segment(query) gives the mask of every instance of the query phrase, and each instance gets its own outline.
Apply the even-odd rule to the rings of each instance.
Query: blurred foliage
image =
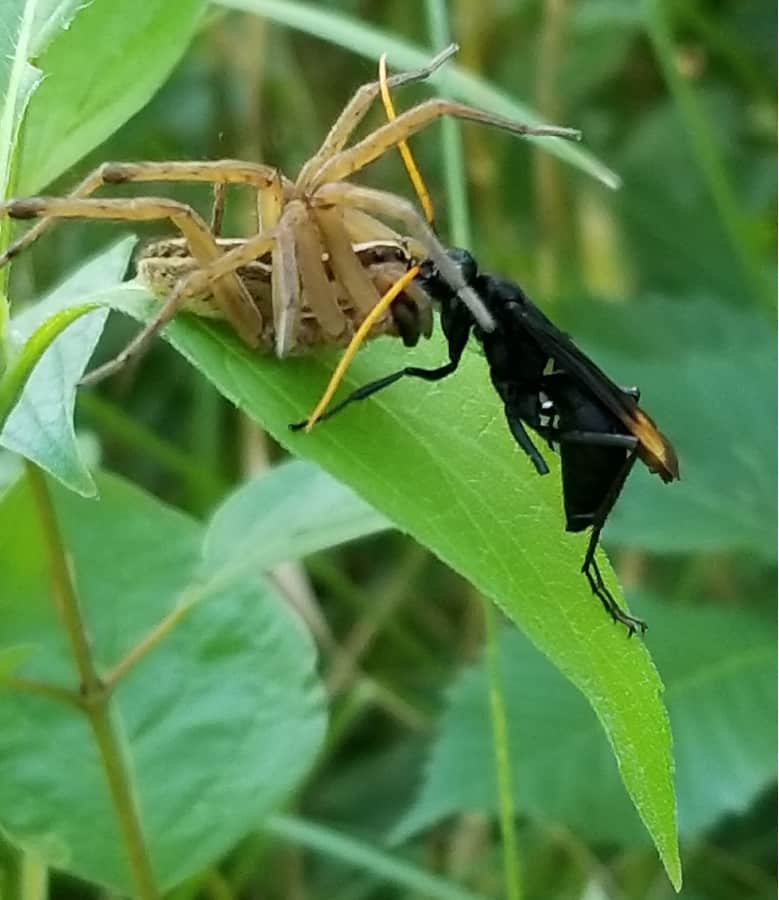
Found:
[[[587,147],[621,176],[624,186],[615,194],[555,159],[519,147],[507,136],[464,128],[473,251],[486,267],[516,279],[620,381],[640,384],[646,406],[679,447],[683,481],[669,488],[637,471],[610,522],[606,543],[625,591],[652,621],[647,641],[666,684],[678,759],[679,813],[687,900],[775,897],[775,742],[776,384],[774,295],[776,230],[776,14],[768,0],[645,0],[451,1],[448,13],[460,63],[557,122],[583,128]],[[187,849],[219,862],[173,892],[175,898],[502,896],[500,844],[494,824],[493,759],[485,710],[481,602],[470,587],[407,538],[389,533],[309,558],[305,567],[277,572],[285,591],[301,599],[319,645],[331,712],[330,732],[289,813],[246,838],[265,808],[249,780],[288,719],[252,700],[267,718],[264,732],[232,710],[203,724],[203,759],[231,753],[225,722],[245,736],[245,781],[231,787],[236,826],[223,846]],[[147,105],[84,160],[47,160],[45,121],[24,136],[41,162],[36,188],[61,171],[46,192],[61,193],[103,159],[241,157],[274,162],[290,173],[307,157],[357,84],[373,76],[374,65],[354,53],[258,17],[214,8],[201,24],[181,64]],[[521,636],[506,633],[501,643],[515,780],[523,886],[526,898],[665,898],[673,893],[627,802],[592,713]],[[115,535],[134,549],[129,579],[140,579],[158,543],[191,565],[203,526],[188,517],[209,517],[214,551],[247,536],[248,519],[210,516],[227,491],[281,456],[277,446],[248,423],[171,349],[159,341],[140,366],[79,402],[79,438],[96,437],[102,463],[186,513],[147,513],[150,531]],[[275,586],[268,586],[252,608],[213,607],[215,642],[205,653],[219,681],[221,653],[249,668],[235,695],[252,690],[280,655],[290,674],[286,704],[309,704],[308,736],[287,735],[283,749],[301,772],[318,747],[319,703],[295,662],[313,667],[309,643],[283,630],[289,643],[221,645],[217,637],[231,615],[263,635],[273,634]],[[55,229],[14,266],[14,298],[37,297],[93,253],[116,242],[117,227],[77,223]],[[408,1],[342,0],[324,5],[421,47],[429,43],[423,10]],[[111,521],[89,521],[89,502],[64,495],[59,502],[94,544],[149,498],[110,478],[102,486],[103,500],[120,508]],[[92,778],[76,735],[40,734],[29,720],[13,752],[27,761],[28,793],[46,774],[44,740],[67,746]],[[25,498],[18,486],[3,500],[22,579],[32,577],[33,535],[24,541]],[[433,130],[412,144],[448,232],[440,145]],[[0,847],[0,896],[12,895],[35,856]],[[166,671],[177,671],[173,643],[130,689],[166,692]],[[112,882],[112,861],[96,841],[69,870]],[[365,181],[406,194],[408,187],[397,160],[389,156],[366,172]],[[137,628],[154,599],[139,589],[135,626],[100,615],[107,588],[93,585],[99,627]],[[170,760],[145,783],[161,832],[174,815],[155,793],[176,765]],[[51,874],[50,897],[105,896],[64,875]],[[106,33],[99,49],[116,63],[114,91],[124,93],[123,54]],[[184,815],[212,815],[194,802],[204,785],[186,783],[179,791]],[[133,326],[111,318],[102,353],[121,347]],[[171,882],[198,869],[166,844]],[[227,232],[242,233],[248,210],[240,197],[228,207]],[[14,669],[29,634],[0,658],[0,672]],[[178,186],[166,193],[204,206],[207,192]],[[48,816],[53,823],[80,789],[75,778]],[[159,728],[188,727],[183,715],[139,734],[152,747]],[[193,686],[193,717],[217,695]],[[164,70],[139,20],[138,45]],[[355,534],[378,528],[355,509]],[[21,794],[12,800],[23,822],[29,811]],[[248,538],[273,546],[273,528]],[[76,76],[87,79],[91,45]],[[243,500],[263,508],[272,501],[265,495]],[[166,4],[149,4],[147,12],[165,16]],[[424,93],[409,88],[404,106]],[[402,851],[387,841],[403,836]]]

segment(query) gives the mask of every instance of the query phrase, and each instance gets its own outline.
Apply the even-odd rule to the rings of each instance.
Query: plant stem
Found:
[[[43,532],[50,572],[52,592],[57,610],[62,619],[75,661],[80,681],[80,692],[84,699],[97,697],[102,691],[102,684],[91,657],[88,640],[71,575],[52,500],[42,471],[30,461],[25,461],[26,473]]]
[[[118,820],[123,835],[131,869],[137,885],[139,899],[144,900],[155,900],[159,897],[142,829],[137,801],[130,782],[130,775],[111,715],[111,709],[106,697],[88,710],[89,720],[100,753]]]
[[[200,599],[199,595],[182,601],[166,616],[145,635],[116,665],[105,678],[104,685],[106,692],[111,693],[118,683],[143,657],[161,642],[194,607]]]
[[[137,800],[132,790],[129,770],[118,735],[111,718],[109,697],[92,658],[85,625],[80,609],[55,511],[43,473],[37,466],[27,460],[26,474],[43,532],[52,584],[53,597],[64,624],[79,675],[82,707],[90,723],[105,771],[116,814],[123,835],[132,873],[135,879],[140,900],[155,900],[159,897],[142,831]]]
[[[513,799],[513,795],[506,712],[502,687],[499,641],[496,624],[496,614],[489,601],[484,600],[487,669],[489,677],[489,694],[500,808],[500,825],[503,848],[504,870],[507,900],[522,900]]]
[[[84,706],[81,696],[77,692],[56,685],[25,678],[9,678],[4,685],[8,689],[20,692],[32,693],[62,702],[83,710]]]
[[[466,183],[462,136],[459,124],[451,119],[444,119],[441,123],[441,143],[444,166],[447,202],[450,224],[450,236],[453,245],[459,247],[471,247],[470,221]],[[426,0],[426,6],[428,29],[434,49],[441,49],[451,43],[447,9],[445,0]]]

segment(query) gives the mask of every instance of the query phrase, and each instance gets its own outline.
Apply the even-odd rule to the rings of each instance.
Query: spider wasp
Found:
[[[534,305],[518,284],[480,271],[472,255],[464,249],[449,249],[448,260],[459,270],[461,282],[472,291],[469,301],[431,257],[414,266],[415,280],[439,309],[441,326],[448,345],[448,361],[432,369],[407,366],[358,388],[331,409],[326,409],[370,324],[371,317],[378,315],[387,298],[372,312],[355,335],[309,420],[291,425],[292,430],[310,430],[318,422],[331,417],[353,403],[368,398],[406,376],[436,382],[456,372],[471,333],[484,350],[493,386],[501,399],[510,433],[541,476],[549,473],[549,468],[524,426],[536,432],[561,458],[563,500],[567,532],[591,531],[581,570],[592,590],[613,620],[625,624],[629,636],[646,630],[646,623],[621,609],[601,576],[595,554],[602,530],[637,459],[666,483],[679,479],[678,460],[673,446],[639,405],[639,389],[619,387]],[[481,315],[474,314],[472,296],[482,304]],[[395,113],[385,95],[387,114],[391,120]]]
[[[156,315],[114,359],[87,374],[81,384],[93,383],[112,374],[144,350],[155,335],[183,308],[205,309],[199,301],[210,294],[215,308],[247,345],[261,350],[271,345],[279,359],[311,343],[336,344],[348,342],[355,323],[361,323],[378,304],[392,268],[380,261],[371,273],[371,253],[364,247],[377,241],[406,249],[414,259],[431,258],[479,319],[484,307],[471,293],[429,225],[412,203],[395,194],[354,184],[346,180],[438,118],[449,116],[492,126],[520,135],[546,135],[577,139],[579,132],[552,126],[529,126],[443,98],[427,99],[350,146],[346,146],[381,90],[380,81],[363,84],[348,102],[320,146],[292,181],[272,166],[235,160],[162,162],[104,163],[91,173],[66,197],[36,197],[0,203],[0,217],[39,220],[0,256],[0,267],[39,237],[55,220],[72,218],[135,221],[169,220],[180,232],[191,264],[183,276],[166,284],[164,301]],[[105,185],[182,181],[212,184],[217,199],[211,228],[191,206],[163,197],[94,198],[95,191]],[[230,243],[217,237],[226,186],[243,184],[256,194],[257,233]],[[426,79],[458,49],[453,44],[422,68],[385,78],[387,88]],[[253,296],[242,275],[266,261],[265,282],[269,280],[270,310]],[[390,324],[381,325],[373,318],[374,334],[397,329],[398,314],[392,314]],[[411,275],[394,287],[393,297],[413,292]],[[400,223],[410,237],[401,237],[385,221]],[[301,320],[307,318],[310,326],[301,337]]]
[[[462,279],[483,302],[491,321],[488,328],[480,323],[430,258],[421,262],[416,280],[439,309],[441,326],[448,345],[448,361],[432,369],[407,366],[358,388],[325,413],[320,405],[308,421],[291,426],[294,430],[311,427],[357,401],[365,399],[407,376],[433,382],[455,373],[471,333],[482,346],[489,368],[492,384],[503,403],[508,427],[514,439],[541,476],[550,470],[524,426],[528,426],[560,453],[566,530],[577,533],[592,528],[582,567],[591,588],[611,617],[627,626],[628,635],[647,629],[645,623],[622,610],[603,581],[595,555],[601,532],[637,459],[666,483],[680,478],[675,449],[638,404],[639,390],[619,387],[533,304],[518,284],[481,272],[472,256],[463,249],[448,250],[449,260],[460,269]]]

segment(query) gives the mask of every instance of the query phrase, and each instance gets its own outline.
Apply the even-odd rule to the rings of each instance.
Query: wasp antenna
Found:
[[[322,416],[333,397],[345,375],[352,360],[373,326],[387,310],[393,302],[413,280],[419,272],[419,266],[413,266],[387,291],[361,324],[353,336],[315,408],[304,425],[305,432],[310,432],[316,423]],[[297,430],[301,426],[295,425],[292,430]]]
[[[407,142],[403,140],[398,143],[398,149],[405,167],[418,198],[428,223],[433,227],[434,221],[434,211],[431,199],[421,174],[416,164]],[[379,76],[381,95],[388,121],[392,121],[397,117],[390,93],[387,76],[386,59],[386,53],[382,53],[379,62]],[[431,67],[440,65],[459,48],[454,43],[430,63]]]

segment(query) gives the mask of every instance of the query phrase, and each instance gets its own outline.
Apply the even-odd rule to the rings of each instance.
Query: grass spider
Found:
[[[411,202],[394,194],[354,184],[346,180],[433,121],[445,116],[478,122],[521,135],[546,135],[567,138],[579,137],[573,129],[529,126],[443,98],[429,99],[409,109],[347,148],[348,142],[380,91],[379,80],[362,85],[344,108],[315,154],[302,167],[294,182],[272,166],[235,160],[162,162],[104,163],[87,176],[68,196],[11,200],[0,207],[0,216],[40,220],[0,257],[0,267],[28,246],[55,220],[72,218],[143,221],[169,220],[180,232],[193,268],[176,281],[158,312],[114,359],[88,374],[83,382],[93,383],[112,374],[145,349],[160,329],[191,301],[209,295],[222,315],[249,346],[261,348],[271,334],[275,354],[282,359],[299,346],[301,314],[305,303],[326,342],[337,343],[350,339],[349,317],[338,302],[337,286],[341,286],[356,317],[362,321],[379,302],[381,290],[360,256],[360,245],[378,240],[398,244],[398,234],[385,223],[398,222],[410,237],[405,244],[415,258],[431,257],[483,327],[490,331],[494,323],[479,297],[465,284],[429,225]],[[213,228],[190,206],[164,197],[96,198],[92,196],[102,185],[184,181],[214,184],[216,202]],[[257,234],[227,244],[216,236],[225,188],[235,184],[248,186],[256,192]],[[256,301],[241,274],[258,261],[270,258],[271,315]],[[426,78],[457,50],[454,44],[421,69],[397,74],[386,81],[389,89]]]

